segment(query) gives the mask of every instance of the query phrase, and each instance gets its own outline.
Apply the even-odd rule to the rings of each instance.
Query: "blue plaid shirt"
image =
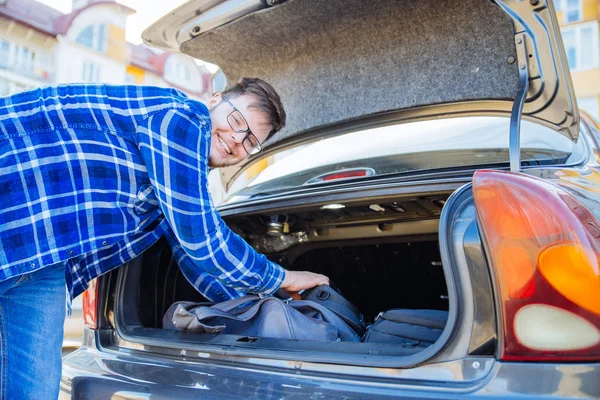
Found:
[[[71,299],[86,289],[89,281],[139,255],[165,234],[176,260],[188,280],[210,300],[225,300],[245,293],[272,294],[280,285],[286,273],[282,268],[254,251],[246,242],[227,227],[214,208],[208,190],[208,164],[211,136],[211,121],[206,107],[177,90],[153,87],[78,84],[42,88],[0,99],[0,281],[60,262],[67,262],[66,279]]]

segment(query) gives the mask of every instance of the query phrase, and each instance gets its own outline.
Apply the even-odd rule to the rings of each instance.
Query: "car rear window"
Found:
[[[485,116],[450,118],[413,122],[357,131],[317,140],[289,148],[260,159],[244,168],[231,183],[226,196],[229,203],[316,184],[329,184],[343,180],[372,178],[410,172],[455,169],[479,166],[503,165],[509,162],[508,144],[510,118]],[[550,128],[528,121],[521,121],[521,153],[523,165],[556,165],[568,163],[570,158],[581,156],[581,143],[577,144]]]

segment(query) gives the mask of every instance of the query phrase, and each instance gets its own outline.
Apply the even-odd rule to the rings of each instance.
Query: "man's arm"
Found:
[[[138,125],[137,136],[139,147],[162,210],[182,248],[198,268],[197,274],[205,272],[215,276],[232,288],[250,293],[269,295],[281,287],[291,292],[329,282],[323,275],[302,272],[286,271],[280,266],[255,251],[240,237],[229,229],[214,208],[208,191],[207,166],[210,142],[210,123],[207,117],[197,116],[185,110],[170,109],[150,116]]]
[[[191,285],[207,299],[216,302],[220,302],[243,296],[245,293],[223,284],[219,279],[219,277],[199,270],[198,266],[184,250],[175,236],[172,230],[168,229],[165,235],[170,245],[172,252],[173,261],[176,262],[185,277]]]

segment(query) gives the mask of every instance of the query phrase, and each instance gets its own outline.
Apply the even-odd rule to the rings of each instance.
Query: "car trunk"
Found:
[[[343,209],[325,210],[320,207],[267,215],[258,213],[226,217],[229,226],[272,260],[290,270],[307,270],[327,275],[336,284],[343,295],[357,306],[363,314],[367,324],[372,324],[381,312],[392,309],[449,310],[447,280],[441,259],[438,232],[440,213],[449,194],[438,194],[430,196],[365,201],[358,200]],[[285,349],[296,353],[295,358],[302,359],[300,352],[312,359],[333,350],[339,356],[356,356],[370,354],[396,357],[401,356],[413,356],[425,349],[378,343],[324,342],[241,337],[233,335],[204,334],[168,331],[162,328],[162,319],[167,309],[176,301],[206,301],[186,279],[172,258],[168,243],[162,239],[140,257],[111,275],[111,291],[116,294],[114,304],[108,303],[108,316],[128,345],[143,343],[159,347],[193,348],[197,345],[217,346],[213,351],[220,352],[225,344],[228,348],[251,347],[268,351]],[[441,344],[436,343],[433,347],[440,348]]]
[[[264,161],[293,146],[357,130],[414,120],[433,119],[464,114],[510,116],[510,168],[520,169],[519,130],[521,116],[548,127],[576,141],[579,119],[559,37],[560,32],[552,4],[511,0],[380,1],[342,0],[259,2],[259,8],[230,7],[230,2],[191,0],[166,16],[143,33],[146,44],[180,52],[218,65],[230,87],[243,75],[262,78],[274,86],[289,111],[286,127],[265,144],[262,155],[220,172],[226,189],[255,162]],[[426,349],[376,343],[322,342],[190,333],[160,329],[164,311],[176,300],[203,301],[177,269],[163,241],[114,274],[114,304],[107,303],[108,316],[117,331],[117,346],[165,352],[181,357],[205,357],[213,359],[279,360],[396,367],[418,366],[428,360],[449,361],[472,355],[493,355],[497,341],[489,271],[478,234],[474,208],[464,206],[465,216],[449,216],[450,194],[469,181],[477,165],[455,169],[422,171],[394,177],[327,185],[308,181],[284,193],[256,193],[231,200],[219,209],[227,224],[260,252],[287,268],[325,273],[365,315],[368,324],[382,312],[393,308],[448,310],[448,322],[439,339]],[[470,234],[470,243],[457,233],[454,224]],[[482,131],[474,130],[474,137],[481,137]]]
[[[419,237],[387,239],[354,240],[349,242],[342,242],[296,249],[304,252],[290,263],[280,261],[286,254],[271,258],[291,270],[307,270],[327,275],[337,286],[345,297],[358,306],[364,316],[367,323],[372,323],[380,312],[394,308],[448,310],[448,302],[447,291],[440,259],[437,237],[427,235]],[[178,267],[171,260],[171,253],[167,241],[161,241],[143,255],[143,272],[140,276],[138,290],[137,310],[142,326],[150,328],[161,328],[163,316],[169,307],[176,301],[206,301],[185,278]]]

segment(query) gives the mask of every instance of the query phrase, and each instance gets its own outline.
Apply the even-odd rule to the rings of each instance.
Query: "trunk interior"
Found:
[[[335,283],[344,297],[359,308],[367,326],[372,324],[382,312],[393,309],[448,310],[449,304],[447,284],[441,260],[437,233],[440,213],[447,196],[436,196],[347,206],[344,210],[309,210],[278,215],[257,215],[228,217],[226,221],[230,227],[273,261],[290,270],[306,270],[325,274]],[[187,280],[173,259],[167,241],[163,238],[136,260],[120,270],[118,278],[114,280],[116,320],[123,332],[135,332],[135,337],[160,337],[163,317],[168,308],[176,301],[206,302]],[[269,338],[226,338],[234,335],[187,333],[186,338],[195,337],[200,342],[241,344],[270,348],[291,346],[301,350],[331,351],[331,342],[297,341],[287,340],[288,345],[282,345],[283,339],[274,341]],[[406,347],[377,343],[336,342],[334,351],[338,353],[372,354],[375,347],[378,355],[413,355],[424,349],[420,347]]]
[[[307,270],[327,275],[338,287],[343,295],[358,307],[363,314],[367,323],[372,323],[380,312],[394,308],[448,310],[447,290],[439,254],[437,238],[427,237],[414,237],[409,241],[400,241],[393,243],[340,243],[330,247],[308,249],[289,264],[280,263],[285,267],[292,270]],[[206,301],[186,279],[172,259],[168,244],[162,240],[144,254],[143,265],[144,272],[139,282],[138,311],[142,326],[152,328],[161,328],[163,315],[175,301],[190,301],[199,302]],[[272,257],[273,261],[280,261],[282,256]]]

